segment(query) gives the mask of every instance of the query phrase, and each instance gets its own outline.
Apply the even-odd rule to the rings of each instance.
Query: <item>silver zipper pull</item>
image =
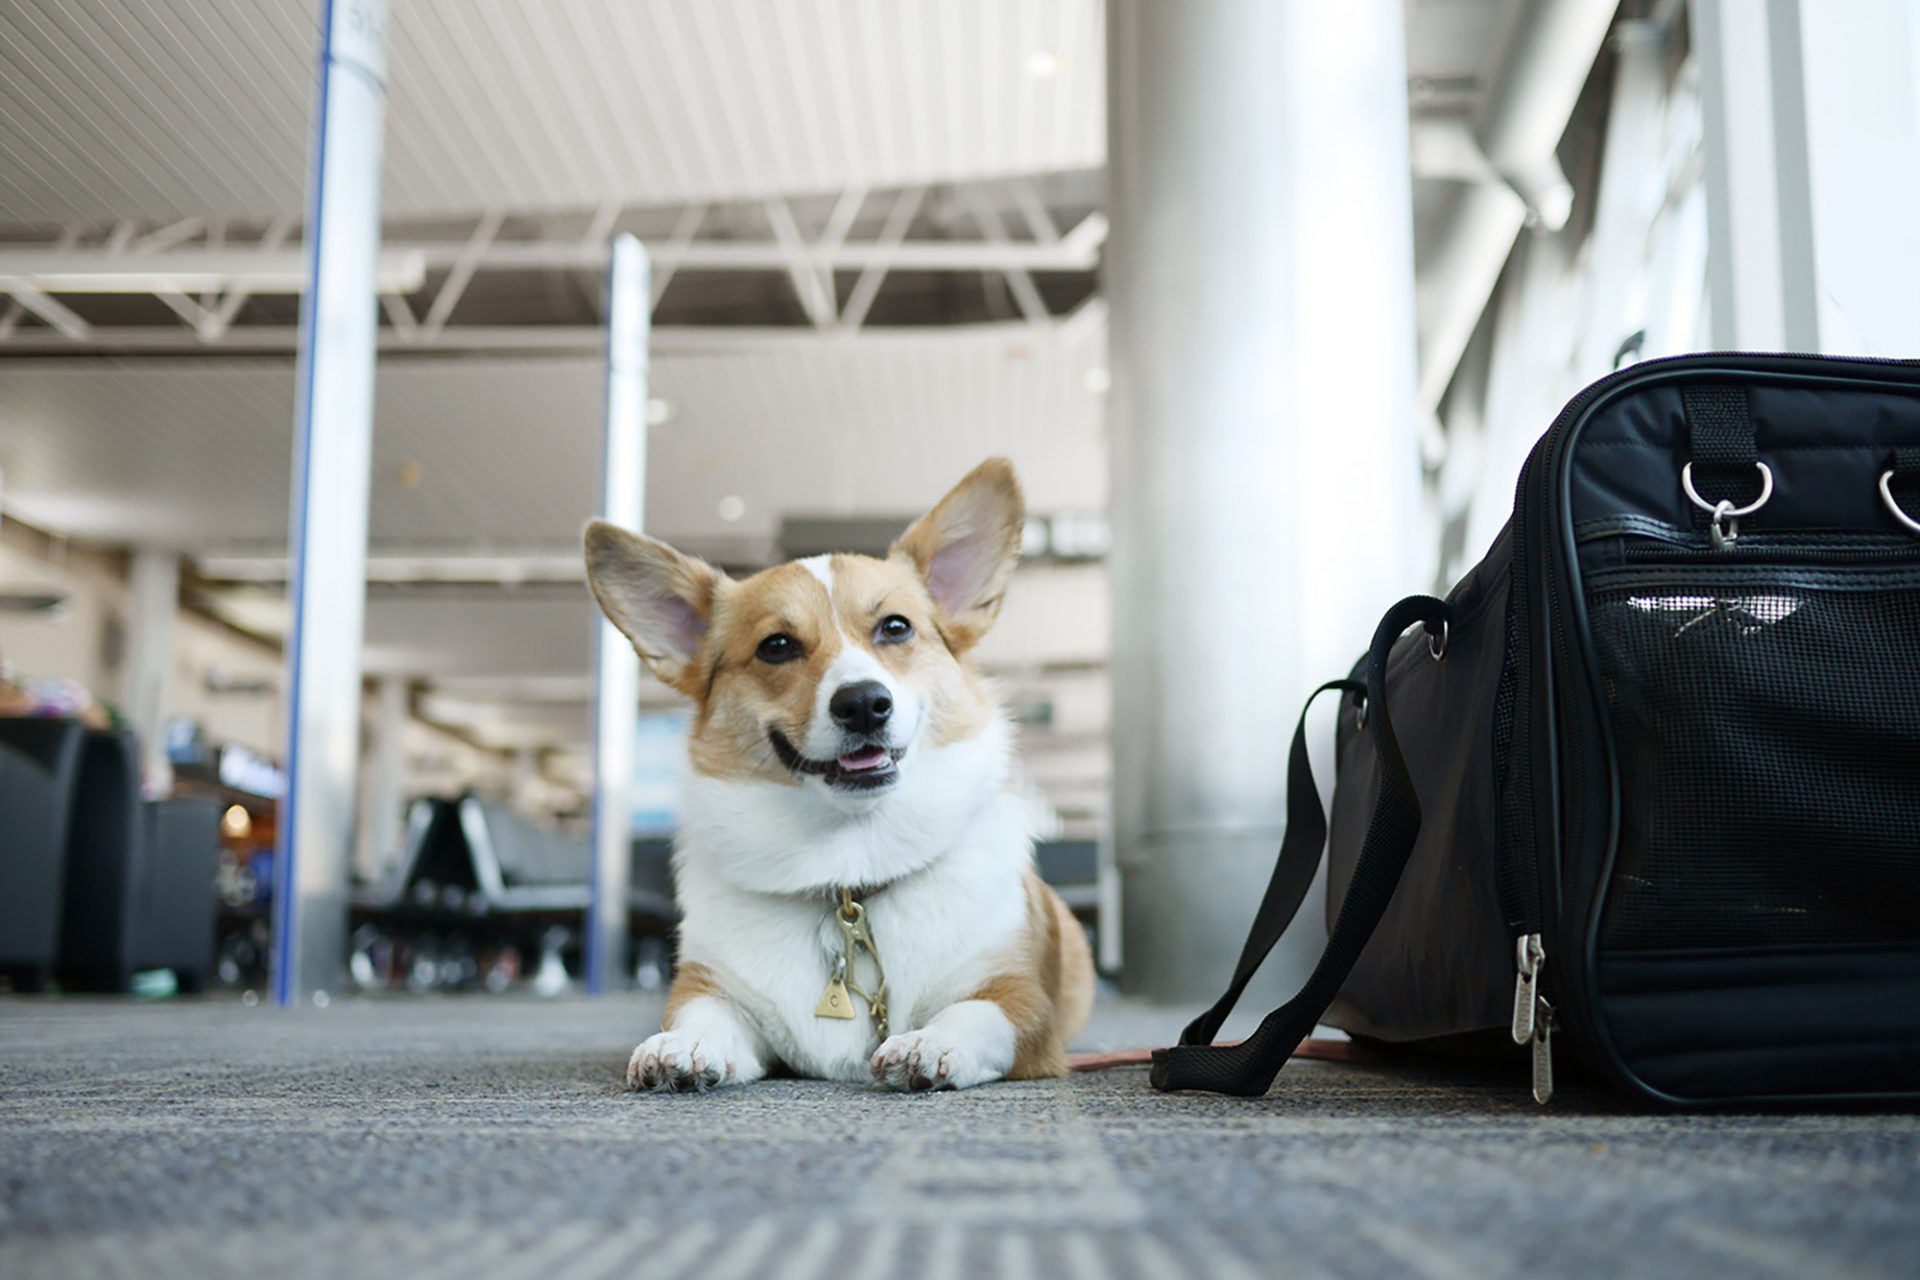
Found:
[[[1554,1090],[1551,1038],[1554,1022],[1554,1010],[1550,1003],[1541,997],[1532,1046],[1532,1095],[1537,1104],[1546,1105],[1552,1097]]]
[[[1511,1034],[1514,1044],[1525,1045],[1533,1040],[1537,1016],[1539,975],[1545,961],[1542,934],[1530,933],[1516,939],[1516,962],[1518,973],[1515,987]]]

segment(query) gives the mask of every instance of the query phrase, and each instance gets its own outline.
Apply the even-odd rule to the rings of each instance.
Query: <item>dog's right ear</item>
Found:
[[[632,643],[636,651],[658,678],[692,696],[696,683],[688,679],[708,631],[716,593],[725,576],[703,561],[680,553],[664,543],[628,531],[606,521],[594,520],[587,525],[584,536],[584,552],[589,586],[605,614]]]

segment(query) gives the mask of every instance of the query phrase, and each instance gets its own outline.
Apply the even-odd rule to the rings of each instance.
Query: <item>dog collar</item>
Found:
[[[880,956],[866,922],[866,915],[859,891],[851,887],[841,887],[838,892],[839,902],[832,910],[832,917],[842,937],[842,952],[835,960],[828,982],[815,1011],[817,1017],[850,1021],[856,1016],[852,997],[857,996],[866,1002],[875,1033],[879,1041],[884,1042],[888,1034],[888,1016],[886,1004],[886,981]],[[875,984],[870,991],[862,988],[857,979],[857,957],[863,948],[871,960],[875,976]]]

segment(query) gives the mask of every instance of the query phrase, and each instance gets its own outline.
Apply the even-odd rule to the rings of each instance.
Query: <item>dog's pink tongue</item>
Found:
[[[889,754],[885,749],[876,746],[838,757],[837,764],[843,769],[851,771],[865,771],[879,768],[888,762]]]

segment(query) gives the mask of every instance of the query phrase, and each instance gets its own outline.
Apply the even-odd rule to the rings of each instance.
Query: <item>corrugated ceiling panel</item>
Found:
[[[1097,167],[1104,160],[1100,0],[542,0],[401,0],[392,12],[385,201],[389,217],[467,215],[491,207],[522,211],[751,198]],[[217,217],[261,219],[302,209],[315,39],[312,6],[237,0],[151,0],[115,6],[21,0],[0,9],[0,225]]]

